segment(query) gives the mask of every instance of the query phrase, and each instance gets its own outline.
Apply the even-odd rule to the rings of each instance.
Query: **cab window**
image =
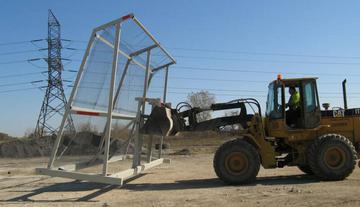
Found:
[[[274,83],[271,83],[268,88],[268,93],[266,105],[266,116],[269,117],[272,111],[274,111],[275,102],[274,95]]]
[[[305,108],[306,111],[309,112],[314,112],[317,107],[317,103],[316,99],[314,86],[311,82],[307,82],[305,85],[304,90]]]
[[[278,86],[273,83],[272,82],[269,86],[268,96],[267,99],[266,116],[270,118],[275,119],[283,118],[282,105],[282,90],[281,86]]]

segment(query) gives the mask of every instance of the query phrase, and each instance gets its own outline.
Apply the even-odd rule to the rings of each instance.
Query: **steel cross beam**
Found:
[[[135,60],[124,52],[122,50],[118,49],[118,53],[122,55],[128,59],[129,59],[133,62],[139,66],[144,69],[146,69],[146,66],[145,66],[137,61]],[[112,48],[115,48],[114,45],[104,38],[102,37],[98,34],[96,34],[96,36],[98,39]]]

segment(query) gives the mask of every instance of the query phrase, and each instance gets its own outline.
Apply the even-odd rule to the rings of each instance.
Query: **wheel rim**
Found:
[[[332,169],[338,169],[342,167],[345,163],[346,158],[344,150],[338,147],[332,147],[328,149],[327,149],[324,155],[324,159],[326,166]]]
[[[225,162],[225,167],[227,171],[234,175],[240,175],[246,172],[248,168],[249,164],[247,156],[244,153],[240,152],[233,152],[226,157]]]

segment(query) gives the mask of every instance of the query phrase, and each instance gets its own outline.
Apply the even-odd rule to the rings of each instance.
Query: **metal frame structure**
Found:
[[[52,135],[57,133],[58,128],[54,127],[51,121],[63,116],[65,106],[67,103],[66,97],[64,93],[62,75],[63,68],[61,54],[62,45],[61,44],[61,40],[60,23],[52,12],[53,11],[49,10],[48,19],[48,36],[47,40],[48,44],[48,56],[46,60],[48,64],[48,86],[47,86],[44,98],[34,133],[36,137],[41,137],[45,135]],[[71,131],[75,130],[73,122],[70,116],[66,123],[66,127]]]
[[[156,160],[152,156],[152,152],[151,148],[153,139],[151,135],[148,144],[146,163],[141,165],[141,154],[143,142],[143,135],[138,130],[143,126],[145,117],[145,107],[146,103],[155,104],[160,104],[160,99],[153,99],[147,97],[150,81],[154,73],[159,70],[165,70],[165,85],[162,99],[166,102],[167,82],[169,66],[176,63],[175,59],[170,55],[150,33],[135,17],[133,14],[130,14],[95,28],[92,33],[75,81],[74,87],[71,93],[56,139],[47,168],[40,168],[36,169],[37,173],[44,175],[96,182],[110,184],[122,185],[125,180],[135,176],[145,170],[168,161],[168,160],[161,158],[161,152],[159,152],[159,156]],[[106,117],[106,124],[99,148],[99,152],[95,155],[96,159],[84,162],[80,162],[75,164],[55,167],[54,163],[60,145],[67,120],[71,114]],[[95,39],[97,39],[114,49],[113,50],[112,68],[111,71],[110,92],[107,111],[94,110],[85,108],[76,107],[72,105],[83,74],[86,63]],[[126,127],[132,126],[133,131],[131,139],[134,139],[134,151],[132,165],[131,169],[111,174],[109,174],[108,167],[109,163],[125,159],[131,157],[130,155],[120,155],[109,158],[109,152],[112,121],[114,119],[130,120],[130,122]],[[142,97],[135,98],[138,102],[136,117],[114,112],[114,107],[118,98],[120,90],[123,84],[124,78],[128,71],[130,63],[135,64],[144,69],[145,75],[143,92]],[[155,43],[151,46],[137,51],[129,55],[122,51],[119,44],[121,36],[121,24],[126,21],[134,21],[139,28]],[[159,48],[170,61],[170,62],[152,69],[151,62],[151,51],[155,48]],[[97,32],[110,26],[115,26],[115,40],[113,44],[109,42]],[[119,54],[127,58],[127,62],[124,67],[123,73],[120,77],[119,85],[116,86],[116,76]],[[77,172],[77,170],[100,164],[102,164],[102,174],[93,174]],[[132,58],[141,54],[146,54],[146,64],[144,65]],[[160,140],[162,144],[163,136]]]

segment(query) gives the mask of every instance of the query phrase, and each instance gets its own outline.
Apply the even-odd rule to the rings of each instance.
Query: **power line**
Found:
[[[310,64],[329,65],[360,65],[360,62],[330,62],[310,61],[299,61],[279,60],[273,60],[253,59],[242,58],[230,57],[223,57],[203,56],[194,56],[178,55],[174,55],[176,58],[193,59],[215,60],[226,61],[231,61],[250,62],[269,63],[280,63],[299,64]],[[73,60],[76,61],[80,61],[82,60],[76,59]],[[74,48],[74,49],[79,50],[85,50],[83,49],[78,49]],[[158,55],[154,55],[152,56],[156,56]],[[100,52],[102,51],[97,51]]]
[[[15,45],[20,44],[31,43],[45,41],[48,39],[36,39],[34,40],[25,40],[21,41],[7,42],[0,43],[0,47],[1,46]],[[65,39],[61,39],[61,41],[65,41],[68,42],[72,40]],[[83,41],[86,42],[88,41]]]
[[[188,48],[174,47],[169,47],[167,48],[176,50],[193,51],[201,52],[216,53],[223,53],[240,54],[251,55],[270,56],[277,56],[296,57],[302,57],[321,58],[325,58],[344,59],[360,59],[360,56],[336,56],[328,55],[330,56],[324,55],[302,54],[282,53],[259,52],[239,51],[225,50],[205,49]]]
[[[175,89],[192,90],[199,90],[216,91],[221,91],[236,92],[240,92],[257,93],[262,93],[266,94],[268,92],[265,90],[253,90],[235,89],[231,89],[207,88],[202,88],[184,87],[167,87],[170,89]],[[340,92],[323,92],[320,94],[343,94]],[[360,94],[360,92],[353,92],[350,94]],[[163,88],[161,87],[156,87],[159,88]]]
[[[0,87],[14,86],[21,85],[25,85],[30,84],[32,83],[27,81],[25,82],[14,83],[0,84]]]
[[[244,97],[244,94],[233,94],[217,93],[213,93],[214,95],[219,96],[231,96],[240,97]],[[190,93],[185,92],[181,92],[169,91],[169,93],[174,94],[182,94],[186,95]],[[344,98],[341,96],[320,96],[320,98]],[[262,98],[267,98],[266,94],[264,95],[252,95],[254,94],[248,96]],[[163,91],[151,91],[154,93],[163,93]],[[354,96],[351,98],[360,98],[360,96]]]
[[[302,64],[319,64],[323,65],[324,64],[345,65],[360,65],[360,62],[330,62],[308,61],[295,61],[273,60],[253,59],[235,58],[219,57],[199,56],[173,55],[178,58],[197,59],[221,60],[226,61],[230,61],[228,60],[235,61],[255,62],[268,63],[281,63]],[[273,53],[260,53],[254,52],[256,53],[251,53],[254,54],[258,55],[260,54],[264,54],[276,56],[290,56],[307,57],[324,58],[345,59],[360,59],[360,57],[342,56],[332,56],[310,55],[297,55],[293,54]],[[198,49],[188,49],[191,50],[207,51],[208,50]],[[84,50],[86,49],[72,48],[72,50]],[[250,52],[238,52],[241,53],[251,54]],[[214,50],[217,52],[223,51],[221,50]],[[82,61],[80,60],[73,60],[76,61]],[[155,56],[157,55],[152,55]]]
[[[236,60],[243,61],[256,62],[267,63],[265,62],[272,63],[282,63],[301,64],[307,64],[336,65],[360,65],[360,62],[354,62],[350,63],[344,62],[326,62],[306,61],[291,61],[271,60],[261,60],[251,59],[231,58],[226,58],[210,57],[206,57],[186,56],[174,56],[177,57],[188,58],[192,59],[196,59],[201,58],[199,59],[219,60]],[[236,72],[236,70],[232,69],[220,69],[224,71],[229,71]],[[72,61],[76,62],[80,62],[83,60],[77,59],[72,59]],[[108,62],[100,61],[93,61],[91,62],[100,63],[106,63]],[[180,68],[183,66],[173,66],[176,67]],[[292,73],[295,74],[305,74],[303,73]],[[339,75],[337,74],[333,74],[334,76]],[[189,69],[191,67],[185,66]],[[200,71],[201,68],[196,69]],[[247,72],[251,72],[250,70],[248,71],[244,71]],[[357,76],[360,76],[360,74],[357,74]],[[207,70],[211,70],[212,69],[205,69]],[[214,69],[212,70],[217,70],[218,69]],[[192,67],[193,69],[196,67]],[[323,74],[321,75],[325,75],[327,74]],[[263,73],[263,72],[264,71],[260,72]],[[273,73],[275,72],[270,72]]]
[[[256,93],[263,93],[265,97],[268,91],[264,90],[254,90],[234,89],[208,88],[204,88],[184,87],[167,87],[170,89],[191,90],[195,90],[199,91],[204,90],[212,92],[213,91],[235,92]],[[136,91],[141,92],[143,87],[142,85],[130,85],[132,86],[125,87],[121,90],[126,91]],[[80,85],[79,88],[93,89],[98,90],[103,90],[108,89],[110,88],[106,87],[84,86]],[[152,91],[155,89],[163,89],[163,87],[159,86],[150,86],[149,92],[156,92],[160,93],[163,91]],[[320,94],[326,94],[330,95],[333,94],[338,95],[343,93],[339,92],[323,92]],[[177,93],[184,93],[188,94],[188,92],[178,91],[172,91],[170,92]],[[360,95],[360,92],[354,92],[350,93],[353,94]],[[66,86],[70,88],[75,87],[72,85],[71,85]],[[91,82],[91,84],[96,84],[96,82]]]
[[[42,73],[46,73],[48,71],[41,71],[43,72],[38,72],[22,73],[12,74],[8,75],[0,76],[0,79],[4,78],[19,77],[34,75],[36,74],[37,75]]]
[[[38,89],[38,87],[32,87],[30,88],[22,88],[16,89],[4,90],[0,91],[0,93],[8,93],[15,92],[24,91]]]
[[[287,53],[267,52],[260,52],[254,51],[256,52],[244,51],[225,50],[213,49],[195,48],[173,47],[166,47],[169,49],[185,51],[203,52],[208,53],[218,53],[239,54],[249,55],[266,56],[275,56],[296,57],[319,58],[340,59],[360,59],[360,56],[348,56],[326,55],[304,54]],[[4,46],[18,44],[30,43],[40,41],[44,41],[47,39],[41,39],[37,40],[30,40],[24,41],[10,42],[0,43],[0,46]],[[87,43],[87,41],[80,40],[62,39],[62,41]],[[193,57],[196,58],[207,58],[216,59],[219,57]],[[80,48],[71,48],[71,50],[84,50],[86,49]],[[179,56],[177,57],[190,58],[190,56],[189,56]],[[23,53],[26,51],[18,51],[17,52]],[[228,58],[227,58],[223,60],[228,60]],[[360,63],[354,63],[356,64],[360,64]],[[316,63],[319,64],[321,63]],[[342,64],[344,63],[339,63]]]
[[[23,50],[21,51],[16,51],[8,52],[0,53],[0,56],[12,55],[17,54],[22,54],[27,53],[38,52],[38,50]]]
[[[188,80],[208,81],[223,82],[233,82],[242,83],[240,82],[247,83],[259,83],[268,84],[269,82],[269,80],[260,81],[258,80],[252,80],[228,79],[221,79],[213,78],[189,77],[188,77],[170,76],[169,79],[173,79]],[[322,82],[322,84],[338,84],[338,82]]]
[[[190,70],[207,71],[226,72],[230,72],[249,73],[258,73],[265,74],[263,73],[272,74],[280,74],[278,73],[286,74],[301,75],[324,76],[332,76],[347,75],[343,73],[308,73],[290,72],[276,71],[256,70],[245,70],[239,69],[219,68],[208,68],[202,67],[182,66],[174,66],[174,68],[180,68],[184,70]],[[351,76],[360,76],[360,74],[351,74]]]
[[[231,72],[244,73],[271,74],[282,74],[297,75],[316,76],[359,76],[360,78],[360,74],[355,74],[335,73],[307,73],[295,72],[279,71],[259,70],[253,70],[247,69],[249,70],[230,68],[213,68],[203,67],[183,66],[173,66],[173,68],[178,68],[184,70],[206,71],[225,72]],[[69,72],[77,72],[77,70],[66,70]],[[104,63],[103,61],[91,61],[94,62]],[[73,59],[73,61],[79,61],[81,60]]]
[[[228,79],[212,78],[194,77],[173,76],[169,76],[169,79],[187,80],[204,81],[226,82],[248,83],[260,83],[265,84],[269,83],[269,80],[258,80],[240,79]],[[339,82],[323,82],[320,84],[339,84]],[[91,73],[103,75],[105,74],[101,72],[89,72],[88,70],[88,73]],[[128,75],[131,77],[144,77],[141,75],[137,75],[133,74],[135,75]],[[66,71],[74,73],[78,71],[72,70],[66,70]],[[164,77],[156,76],[152,77],[158,79],[160,79]],[[358,84],[353,82],[352,82],[351,84]]]
[[[29,41],[22,41],[8,42],[0,43],[0,46],[5,46],[12,45],[21,44],[28,43],[31,41],[27,40]]]
[[[252,94],[250,95],[246,94],[222,93],[214,93],[209,90],[209,92],[215,95],[216,96],[224,96],[243,97],[248,96],[262,98],[267,98],[266,93],[264,95],[256,94]],[[190,94],[189,92],[173,91],[168,91],[169,94],[173,94],[186,95]],[[131,88],[132,89],[127,89],[123,91],[141,92],[143,91],[141,89],[137,89]],[[79,88],[94,89],[107,89],[105,88],[89,87],[85,86],[79,86]],[[341,96],[322,96],[319,98],[344,98]],[[148,93],[158,93],[162,94],[164,92],[162,91],[149,90]],[[360,96],[352,96],[352,98],[360,98]],[[68,86],[66,87],[73,88],[73,86],[72,86]],[[238,92],[240,92],[239,90]],[[325,92],[324,94],[326,94]],[[358,94],[360,94],[359,92]]]
[[[222,89],[206,88],[202,88],[182,87],[169,87],[169,89],[176,89],[197,90],[207,90],[211,92],[214,91],[240,92],[257,93],[264,93],[264,95],[259,95],[253,94],[250,96],[266,98],[266,91],[254,90],[231,89]],[[24,82],[6,84],[0,85],[0,87],[2,86],[19,85],[35,83],[43,82],[45,80],[36,80],[38,81]],[[40,87],[31,87],[33,88],[29,88],[13,89],[0,91],[0,93],[14,92],[19,91],[23,91],[38,88]],[[244,96],[244,94],[236,94],[230,93],[232,94],[222,93],[213,93],[214,95],[221,96],[236,96],[241,97],[239,96]],[[169,91],[169,93],[174,94],[189,94],[188,92],[176,91]],[[341,98],[343,97],[337,96],[322,96],[322,98]],[[337,95],[342,93],[330,92],[323,92],[320,94],[333,94]],[[163,93],[163,91],[154,91],[150,90],[149,92],[156,93]],[[100,89],[102,88],[90,87],[84,87],[82,88],[95,89]],[[138,91],[135,89],[127,89],[130,91]],[[358,95],[359,93],[354,92],[350,94],[354,94]],[[74,86],[68,86],[67,87],[71,88]]]
[[[199,90],[218,91],[224,91],[243,92],[257,92],[266,93],[266,91],[254,90],[233,89],[221,89],[205,88],[201,88],[183,87],[167,87],[170,89],[178,89],[195,90]],[[82,88],[95,89],[97,90],[110,89],[105,87],[85,86],[81,86],[81,85],[78,87]],[[123,89],[126,91],[130,91],[135,90],[136,92],[136,87],[138,87],[137,91],[143,88],[143,85],[131,85],[132,89]],[[150,86],[150,90],[154,88],[161,89],[163,89],[163,87],[159,86]],[[91,84],[100,85],[106,85],[106,84],[95,82],[91,82]],[[68,87],[74,87],[74,85],[68,85]]]
[[[12,83],[0,84],[0,88],[1,87],[16,86],[21,85],[34,84],[46,81],[47,80],[36,80],[34,81],[30,81],[18,82]]]
[[[234,58],[213,57],[203,56],[191,56],[173,55],[178,58],[197,59],[219,60],[226,61],[235,61],[252,62],[271,63],[277,63],[304,64],[319,64],[323,65],[323,64],[342,65],[360,65],[360,62],[349,63],[345,62],[327,62],[307,61],[293,61],[273,60],[268,60],[254,59]]]
[[[7,64],[11,64],[20,63],[27,62],[27,60],[11,60],[13,61],[1,62],[0,63],[0,64],[4,65]]]
[[[302,57],[319,58],[323,58],[344,59],[360,59],[360,56],[345,56],[329,55],[325,55],[305,54],[285,53],[271,52],[260,52],[254,51],[256,52],[246,51],[225,50],[214,49],[194,48],[174,47],[166,47],[166,48],[175,50],[190,51],[199,52],[214,53],[218,53],[239,54],[249,55],[268,56],[275,56],[296,57]],[[79,40],[72,40],[70,41],[82,43],[87,43],[87,41]],[[85,49],[81,49],[79,50],[83,50]]]
[[[264,93],[265,96],[267,92],[266,90],[252,90],[234,89],[227,89],[209,88],[201,88],[183,87],[167,87],[170,89],[176,89],[193,90],[206,90],[211,92],[212,91],[217,91],[240,92],[257,93]],[[319,94],[338,95],[344,94],[340,92],[322,92]],[[360,92],[353,92],[350,94],[360,95]],[[163,87],[159,87],[157,88],[161,88]],[[172,92],[174,92],[173,90]]]

